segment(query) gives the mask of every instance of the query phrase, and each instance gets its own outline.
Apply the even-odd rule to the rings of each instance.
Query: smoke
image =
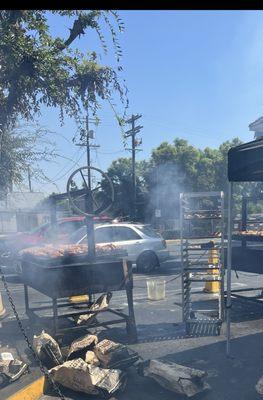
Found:
[[[167,162],[167,163],[156,166],[152,171],[150,178],[149,187],[150,187],[149,200],[146,212],[152,224],[156,225],[157,220],[162,223],[166,220],[179,220],[179,194],[187,190],[187,185],[184,174],[181,172],[175,164]],[[156,216],[155,211],[160,209],[160,217]]]

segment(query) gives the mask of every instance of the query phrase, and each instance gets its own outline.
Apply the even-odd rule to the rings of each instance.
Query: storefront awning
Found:
[[[263,181],[263,138],[231,148],[228,153],[228,180],[231,182],[260,181]]]

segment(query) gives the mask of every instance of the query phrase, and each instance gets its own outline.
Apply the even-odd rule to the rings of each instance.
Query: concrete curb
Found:
[[[34,381],[23,388],[19,390],[7,398],[7,400],[39,400],[42,395],[43,395],[44,391],[45,381],[45,377],[43,376]]]

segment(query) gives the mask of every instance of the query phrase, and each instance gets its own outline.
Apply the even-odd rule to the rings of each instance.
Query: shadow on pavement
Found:
[[[263,373],[263,364],[262,360],[263,344],[263,333],[251,335],[231,340],[231,356],[234,358],[227,358],[225,354],[226,349],[226,345],[225,341],[216,343],[177,353],[167,355],[165,359],[208,371],[208,381],[213,389],[208,393],[203,395],[202,399],[209,400],[240,400],[261,399],[262,397],[257,394],[255,390],[255,385]]]
[[[21,278],[17,275],[9,275],[7,276],[6,277],[6,281],[9,283],[13,283],[17,284],[22,283]]]
[[[251,321],[255,320],[262,319],[263,315],[263,301],[261,304],[257,303],[244,299],[242,299],[232,298],[232,302],[231,321],[235,323],[236,322]]]

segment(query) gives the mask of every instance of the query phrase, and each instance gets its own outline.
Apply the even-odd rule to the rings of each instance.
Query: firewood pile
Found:
[[[126,346],[106,339],[99,341],[97,336],[88,334],[73,341],[67,353],[64,357],[58,344],[50,335],[43,331],[39,336],[34,336],[34,340],[33,344],[37,354],[42,361],[48,367],[51,378],[58,384],[70,389],[88,394],[97,395],[111,395],[119,390],[123,390],[125,386],[127,378],[126,369],[138,361],[139,357],[137,353],[133,351]]]
[[[110,397],[117,392],[124,391],[128,376],[128,368],[136,365],[138,374],[141,376],[152,379],[163,387],[173,392],[191,397],[209,388],[209,386],[204,380],[207,375],[204,371],[194,369],[174,363],[157,360],[139,361],[140,357],[137,353],[126,346],[107,339],[100,341],[96,335],[88,334],[73,341],[66,352],[61,351],[59,345],[50,335],[43,331],[39,336],[34,336],[34,341],[33,343],[35,350],[42,361],[49,369],[50,375],[54,382],[66,388],[79,392],[106,397]]]

